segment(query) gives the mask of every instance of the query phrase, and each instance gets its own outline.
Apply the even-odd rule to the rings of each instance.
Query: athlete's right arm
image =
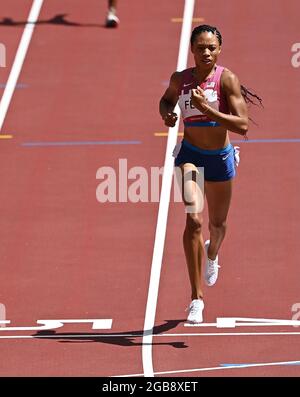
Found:
[[[161,116],[164,121],[166,126],[170,127],[174,127],[178,118],[177,114],[173,111],[176,105],[179,97],[180,76],[180,72],[176,72],[171,75],[169,86],[160,100],[159,105],[159,111]]]

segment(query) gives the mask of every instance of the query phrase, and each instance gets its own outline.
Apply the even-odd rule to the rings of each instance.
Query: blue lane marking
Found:
[[[300,360],[299,362],[293,363],[288,363],[284,365],[300,365]]]
[[[81,141],[49,142],[26,142],[21,144],[21,146],[30,147],[36,147],[55,146],[71,146],[92,145],[134,145],[141,144],[141,141],[136,141],[132,140],[134,141]]]
[[[256,139],[250,140],[252,139],[246,140],[233,140],[230,142],[235,143],[285,143],[292,142],[290,143],[300,142],[300,138],[295,138],[293,139]]]
[[[220,364],[221,367],[240,367],[246,365],[250,365],[250,366],[254,364],[246,364],[248,363],[242,364],[234,364],[226,363],[224,364]]]
[[[242,364],[234,364],[226,363],[224,364],[220,364],[221,367],[234,367],[251,366],[249,367],[253,366],[257,366],[257,364],[255,364],[251,363],[251,364],[246,363]],[[279,364],[277,365],[288,365],[292,366],[293,365],[300,365],[300,361],[296,361],[298,362],[289,363]]]
[[[27,88],[30,86],[27,84],[19,83],[16,85],[16,89],[22,89]],[[4,88],[6,87],[6,83],[0,83],[0,88]]]
[[[142,141],[131,141],[79,141],[45,142],[26,142],[21,144],[21,146],[29,147],[58,146],[70,146],[93,145],[132,145],[141,144]],[[300,142],[300,138],[295,138],[293,139],[266,139],[232,140],[231,143],[295,143]]]

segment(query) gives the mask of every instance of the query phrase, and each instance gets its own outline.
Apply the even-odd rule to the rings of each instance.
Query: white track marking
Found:
[[[153,377],[152,346],[153,329],[155,321],[155,316],[157,304],[159,284],[166,233],[166,229],[173,173],[173,165],[174,161],[172,153],[177,141],[177,137],[179,126],[179,116],[177,122],[173,128],[169,128],[163,175],[162,185],[155,237],[148,294],[144,325],[142,356],[144,375],[148,377]],[[185,0],[184,12],[177,66],[177,72],[186,68],[188,56],[189,42],[191,31],[195,0]],[[180,116],[180,111],[178,103],[174,111]]]
[[[154,375],[180,374],[181,373],[201,372],[210,371],[222,370],[237,369],[247,368],[254,367],[278,366],[281,365],[300,365],[300,360],[295,360],[297,361],[293,361],[271,362],[264,363],[244,364],[240,364],[225,366],[212,367],[202,368],[189,369],[179,370],[167,371],[155,372]],[[123,375],[113,376],[116,377],[130,377],[143,376],[143,374],[131,374],[129,375]]]
[[[300,321],[298,320],[269,319],[257,318],[252,318],[230,317],[218,317],[216,323],[194,323],[196,324],[188,323],[183,324],[186,327],[205,327],[228,328],[243,327],[269,326],[293,326],[297,327],[300,326]]]
[[[64,324],[75,324],[92,323],[92,329],[112,329],[112,319],[49,319],[37,320],[36,322],[39,326],[29,326],[7,327],[6,324],[10,324],[11,320],[0,320],[0,332],[15,331],[31,331],[48,330],[60,328],[64,326]],[[203,327],[207,328],[211,327],[218,328],[234,328],[238,326],[240,327],[275,326],[291,326],[296,327],[300,326],[300,320],[266,319],[252,318],[230,317],[219,317],[215,323],[205,323],[195,324],[185,323],[184,327]],[[221,333],[203,333],[199,334],[173,333],[156,334],[152,332],[152,336],[178,336],[180,335],[184,336],[198,335],[224,335]],[[142,333],[138,334],[113,334],[113,336],[123,336],[140,337],[144,335]],[[224,333],[227,335],[240,335],[240,333]]]
[[[185,336],[189,337],[192,336],[251,336],[251,335],[255,336],[259,336],[288,335],[300,335],[300,332],[292,331],[285,331],[287,332],[282,331],[280,332],[229,332],[209,333],[193,333],[165,334],[161,334],[153,335],[157,337],[160,336],[168,336],[172,337]]]
[[[13,64],[0,104],[0,132],[1,132],[3,125],[10,103],[22,68],[33,33],[35,26],[35,24],[38,19],[41,8],[44,0],[34,0],[23,33]]]
[[[112,325],[112,319],[53,319],[49,320],[36,320],[37,324],[41,324],[43,325],[32,327],[10,327],[0,328],[0,331],[6,332],[9,331],[32,331],[51,330],[63,327],[65,323],[66,324],[73,324],[92,323],[92,329],[111,329]],[[7,324],[11,321],[7,320],[5,321],[0,321],[0,324]]]
[[[0,335],[0,339],[25,339],[52,338],[56,339],[61,338],[61,339],[68,338],[99,338],[114,338],[112,337],[120,338],[124,337],[137,338],[142,338],[143,334],[138,335],[134,334],[82,334],[76,330],[77,335],[71,334],[64,334],[34,335]],[[296,336],[300,335],[300,332],[295,332],[283,331],[281,332],[252,332],[220,333],[179,333],[175,334],[171,333],[161,334],[153,334],[153,337],[199,337],[222,336],[284,336],[282,335]],[[20,330],[18,327],[18,331]]]
[[[10,321],[6,320],[6,308],[4,304],[0,303],[0,328],[4,328],[9,322]]]

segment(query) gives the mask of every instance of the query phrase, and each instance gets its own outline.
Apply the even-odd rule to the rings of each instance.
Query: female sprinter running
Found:
[[[177,115],[173,110],[178,100],[184,124],[184,137],[182,141],[180,150],[175,159],[175,166],[181,168],[183,192],[183,200],[187,209],[186,224],[183,236],[183,243],[191,287],[191,297],[192,301],[189,307],[188,321],[198,323],[203,321],[202,311],[204,307],[203,294],[201,287],[201,265],[205,258],[204,278],[208,286],[214,285],[218,276],[218,253],[226,233],[226,221],[231,199],[233,179],[235,175],[235,161],[238,156],[230,142],[228,130],[246,136],[248,128],[248,114],[247,107],[243,94],[248,91],[242,87],[236,75],[229,70],[216,64],[221,51],[222,37],[216,26],[202,25],[194,29],[191,36],[191,50],[194,57],[195,67],[173,73],[171,77],[169,86],[160,101],[160,113],[166,126],[173,127],[177,119]],[[205,198],[200,196],[196,184],[198,171],[197,167],[204,167],[204,188],[208,206],[210,239],[203,244],[202,229],[203,222],[201,201]]]

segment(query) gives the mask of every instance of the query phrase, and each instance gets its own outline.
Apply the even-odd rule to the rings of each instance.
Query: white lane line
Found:
[[[265,363],[243,364],[224,366],[201,368],[190,369],[178,370],[167,371],[155,372],[154,375],[180,374],[181,373],[201,372],[210,371],[222,370],[235,369],[239,369],[253,367],[279,366],[282,365],[300,365],[300,360],[296,360],[294,361],[271,362]],[[112,376],[115,377],[130,377],[143,376],[143,374],[131,374],[129,375],[124,375]]]
[[[179,116],[175,127],[169,128],[165,159],[161,193],[158,214],[153,253],[149,286],[144,325],[142,356],[144,375],[148,377],[153,377],[152,346],[153,329],[155,321],[155,316],[157,304],[160,277],[164,247],[171,188],[172,184],[173,168],[173,160],[172,153],[177,141],[177,137],[179,126]],[[195,0],[185,0],[185,3],[178,58],[177,65],[177,71],[185,69],[187,64],[189,46],[189,42],[191,31]],[[178,103],[174,111],[180,116],[180,111]]]
[[[170,334],[165,334],[153,335],[156,336],[168,336],[173,337],[184,336],[188,337],[195,336],[251,336],[251,335],[255,336],[259,336],[288,335],[300,335],[300,332],[287,331],[287,332],[281,331],[283,332],[232,332],[206,333],[190,333]]]
[[[0,132],[1,132],[8,109],[23,65],[36,23],[38,19],[41,8],[44,0],[34,0],[28,17],[26,26],[25,26],[21,40],[17,51],[11,71],[0,103]]]
[[[30,335],[0,335],[0,339],[26,339],[51,338],[55,339],[74,338],[74,339],[79,338],[120,338],[124,337],[137,338],[142,338],[143,334],[138,335],[136,334],[98,334],[82,334],[76,330],[76,334],[60,334]],[[174,334],[170,333],[162,334],[153,334],[153,337],[196,337],[203,336],[201,337],[218,336],[281,336],[286,335],[293,336],[300,335],[300,332],[283,332],[261,332],[227,333],[182,333]]]

